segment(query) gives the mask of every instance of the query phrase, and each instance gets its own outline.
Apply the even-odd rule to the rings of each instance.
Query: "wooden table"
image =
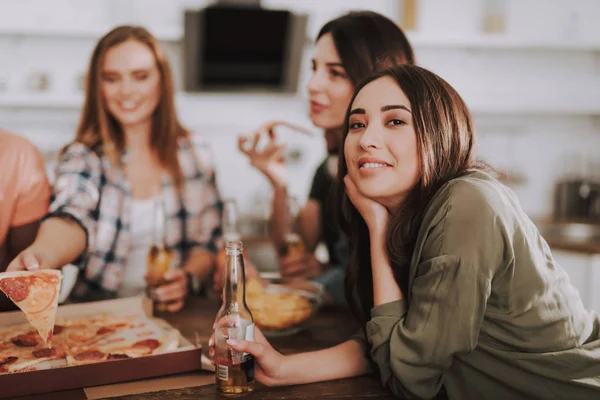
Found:
[[[391,393],[383,389],[377,379],[366,377],[361,377],[311,384],[286,387],[270,388],[258,384],[253,393],[243,396],[244,399],[276,399],[285,400],[314,398],[323,399],[376,399],[381,400],[396,399]],[[326,348],[341,343],[357,331],[357,325],[345,311],[332,308],[323,308],[310,323],[307,329],[293,336],[273,338],[269,339],[272,345],[279,351],[285,354],[289,354]],[[208,340],[212,332],[212,326],[221,301],[195,298],[181,313],[158,315],[170,323],[189,339],[194,339],[197,333],[203,345],[207,346]],[[224,399],[216,393],[215,384],[208,386],[171,390],[118,397],[114,399],[126,400],[183,399]]]
[[[257,385],[254,392],[239,398],[248,399],[257,399],[266,400],[273,399],[283,400],[304,399],[367,399],[390,400],[396,398],[388,391],[383,389],[378,379],[362,377],[303,385],[273,388]],[[357,325],[345,311],[325,307],[311,321],[305,330],[292,336],[274,338],[270,339],[271,344],[279,351],[285,354],[289,354],[326,348],[341,343],[357,331]],[[205,349],[212,331],[212,325],[221,301],[198,298],[191,298],[184,310],[176,314],[164,313],[156,316],[163,318],[180,331],[185,337],[195,343],[197,335]],[[162,391],[110,398],[113,399],[130,400],[179,399],[225,399],[216,393],[215,384],[212,385]],[[62,392],[58,398],[66,400],[75,400],[86,399],[83,390]],[[22,399],[35,400],[47,397],[30,396]]]

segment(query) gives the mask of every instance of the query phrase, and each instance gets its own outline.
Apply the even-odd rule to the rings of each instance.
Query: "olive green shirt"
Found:
[[[481,399],[570,399],[600,399],[600,321],[597,315],[585,309],[576,290],[569,282],[568,276],[553,258],[549,247],[527,215],[523,212],[514,193],[484,172],[475,172],[451,181],[441,188],[429,206],[420,229],[410,267],[409,290],[405,299],[373,307],[366,329],[368,345],[360,335],[356,337],[378,368],[383,385],[402,398],[434,398],[443,385],[448,398],[460,400]]]

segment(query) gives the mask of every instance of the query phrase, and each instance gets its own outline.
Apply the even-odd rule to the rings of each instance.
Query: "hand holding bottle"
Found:
[[[158,302],[165,305],[167,310],[171,312],[176,312],[182,309],[185,303],[185,300],[188,294],[188,279],[183,269],[178,269],[167,272],[164,276],[164,283],[157,288],[154,292]]]
[[[255,361],[255,376],[258,381],[264,385],[269,386],[280,386],[286,384],[284,368],[281,368],[286,364],[287,357],[276,351],[271,345],[260,330],[254,327],[254,341],[239,340],[233,339],[228,340],[227,343],[231,348],[239,352],[248,353],[254,357]],[[209,341],[209,357],[214,364],[215,353],[215,337],[214,332]]]
[[[288,196],[287,200],[286,223],[286,231],[284,239],[284,245],[280,252],[280,271],[283,277],[287,279],[297,278],[308,279],[316,277],[323,273],[323,266],[313,253],[308,252],[297,225],[298,216],[300,211],[300,205],[298,199],[293,196]]]

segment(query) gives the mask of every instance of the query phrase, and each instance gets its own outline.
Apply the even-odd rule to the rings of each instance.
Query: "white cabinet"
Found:
[[[579,290],[582,301],[586,308],[593,310],[600,314],[600,293],[598,290],[598,284],[600,284],[600,255],[596,254],[590,254],[553,249],[552,252],[555,259],[564,270],[568,273],[571,283]]]

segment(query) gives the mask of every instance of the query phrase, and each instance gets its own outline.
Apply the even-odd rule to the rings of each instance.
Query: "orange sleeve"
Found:
[[[47,214],[49,206],[50,193],[51,191],[47,176],[44,162],[40,154],[32,144],[27,143],[20,149],[21,153],[18,158],[18,167],[15,172],[19,175],[18,179],[19,185],[17,189],[18,195],[11,222],[11,226],[18,226],[27,224],[38,220]]]

